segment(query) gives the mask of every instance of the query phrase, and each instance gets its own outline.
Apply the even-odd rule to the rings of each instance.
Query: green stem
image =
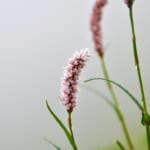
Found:
[[[111,83],[106,81],[107,85],[108,88],[113,99],[116,106],[119,106],[115,93],[112,87],[112,84]],[[102,56],[101,61],[103,73],[106,79],[109,79],[109,77],[106,66],[105,62],[103,57]]]
[[[145,97],[143,84],[142,79],[140,68],[138,54],[137,46],[136,41],[136,36],[134,27],[134,23],[133,14],[132,7],[129,8],[130,22],[131,20],[132,35],[133,48],[135,61],[135,64],[137,68],[137,71],[139,80],[140,88],[142,97],[143,107],[144,105],[144,109],[147,113],[147,108],[146,101]]]
[[[116,142],[118,146],[119,146],[121,150],[126,150],[122,143],[118,140],[116,141],[118,142]]]
[[[129,13],[131,25],[132,32],[132,36],[133,50],[134,54],[135,64],[137,68],[137,72],[138,76],[140,89],[141,91],[142,101],[144,109],[144,113],[146,114],[148,113],[147,110],[146,97],[145,99],[144,87],[143,85],[141,72],[140,67],[138,55],[138,53],[136,41],[136,37],[134,25],[133,13],[132,4],[129,8]],[[148,149],[150,150],[150,132],[149,125],[146,125],[146,131],[147,137]]]
[[[130,149],[130,150],[134,150],[133,144],[132,144],[130,136],[128,131],[127,128],[124,117],[119,107],[119,104],[116,96],[111,83],[110,82],[106,82],[107,84],[107,86],[114,101],[114,102],[116,109],[116,113],[119,119],[122,126],[123,132],[126,139],[128,145]],[[109,76],[107,70],[105,62],[103,57],[102,56],[101,61],[102,65],[103,73],[106,79],[109,80]]]
[[[134,150],[133,144],[132,144],[129,133],[128,132],[127,126],[126,125],[125,120],[122,113],[120,109],[118,108],[117,112],[118,110],[118,116],[120,121],[122,125],[122,128],[126,138],[128,145],[130,149],[130,150]]]
[[[68,112],[68,124],[70,131],[73,142],[73,150],[77,150],[77,146],[76,145],[74,136],[72,126],[72,122],[71,113]]]

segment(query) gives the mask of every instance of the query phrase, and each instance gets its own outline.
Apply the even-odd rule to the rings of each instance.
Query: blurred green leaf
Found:
[[[139,109],[143,112],[143,107],[139,102],[137,99],[138,98],[136,98],[125,88],[121,85],[117,83],[114,81],[103,78],[92,78],[87,80],[84,82],[89,82],[95,80],[103,80],[109,82],[110,82],[118,87],[126,93],[131,99],[132,101],[133,99],[133,102],[137,105]]]
[[[147,150],[147,144],[146,135],[144,134],[141,135],[137,138],[136,136],[134,139],[135,150]],[[93,149],[94,150],[120,150],[120,149],[115,143],[111,145],[110,144],[105,146],[99,146]]]
[[[44,139],[44,140],[54,147],[56,150],[60,150],[62,149],[51,141],[47,139]]]
[[[83,88],[88,91],[96,95],[101,97],[102,99],[106,101],[106,103],[112,107],[114,109],[116,109],[114,105],[109,98],[100,91],[92,87],[83,85],[80,85],[81,88]]]
[[[118,142],[116,142],[118,146],[119,146],[121,150],[125,150],[125,148],[122,143],[118,140],[116,141]]]

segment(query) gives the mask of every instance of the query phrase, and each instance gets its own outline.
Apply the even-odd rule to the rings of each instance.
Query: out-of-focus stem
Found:
[[[134,150],[134,148],[129,134],[125,121],[124,117],[119,107],[119,104],[113,88],[111,83],[106,81],[107,86],[112,97],[116,108],[116,113],[120,121],[123,131],[125,137],[128,145],[130,149],[130,150]],[[101,57],[101,61],[103,73],[105,78],[108,80],[110,80],[109,77],[105,62],[103,57]]]
[[[113,99],[116,106],[119,106],[117,99],[117,98],[114,91],[111,83],[107,81],[106,82],[107,86]],[[109,76],[108,73],[105,62],[103,57],[102,56],[101,61],[103,73],[105,77],[105,78],[109,80]]]
[[[141,92],[142,100],[144,109],[144,113],[146,114],[148,113],[147,110],[146,98],[145,97],[144,88],[142,78],[140,67],[138,55],[138,53],[136,41],[136,37],[134,25],[133,13],[132,4],[129,8],[129,13],[131,25],[132,33],[132,38],[133,48],[135,63],[137,70],[138,77],[139,81],[139,84]],[[148,149],[150,150],[150,132],[149,125],[146,125],[146,131],[147,137]]]

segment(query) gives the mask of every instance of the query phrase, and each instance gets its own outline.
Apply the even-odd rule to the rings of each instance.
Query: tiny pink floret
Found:
[[[92,34],[92,36],[94,44],[96,50],[100,56],[101,58],[103,55],[103,51],[102,40],[102,36],[100,22],[102,18],[102,10],[105,5],[106,5],[107,1],[108,0],[96,0],[96,1],[93,7],[90,19],[90,27]]]
[[[63,77],[61,83],[61,96],[60,98],[63,105],[65,105],[67,111],[70,113],[72,112],[74,107],[76,107],[77,101],[77,88],[79,76],[81,71],[85,65],[86,61],[87,61],[89,56],[89,52],[88,49],[84,49],[86,50],[82,50],[79,52],[75,52],[72,58],[71,59],[70,58],[67,66],[64,70]]]

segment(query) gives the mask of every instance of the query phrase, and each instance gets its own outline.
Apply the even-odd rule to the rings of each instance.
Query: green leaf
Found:
[[[62,122],[52,110],[48,103],[47,99],[46,101],[46,103],[47,109],[48,109],[50,113],[58,124],[62,129],[64,132],[66,136],[72,147],[74,147],[74,144],[71,136],[70,133]]]
[[[61,150],[62,149],[51,141],[47,140],[49,139],[43,139],[50,144],[57,150]]]
[[[87,80],[84,82],[89,82],[95,80],[103,80],[111,83],[115,85],[125,92],[133,101],[138,107],[143,113],[143,109],[144,110],[142,105],[138,102],[137,98],[136,98],[126,89],[121,85],[117,83],[114,81],[103,78],[92,78]]]
[[[118,140],[116,141],[118,142],[116,142],[118,146],[119,146],[121,150],[126,150],[122,143]]]

